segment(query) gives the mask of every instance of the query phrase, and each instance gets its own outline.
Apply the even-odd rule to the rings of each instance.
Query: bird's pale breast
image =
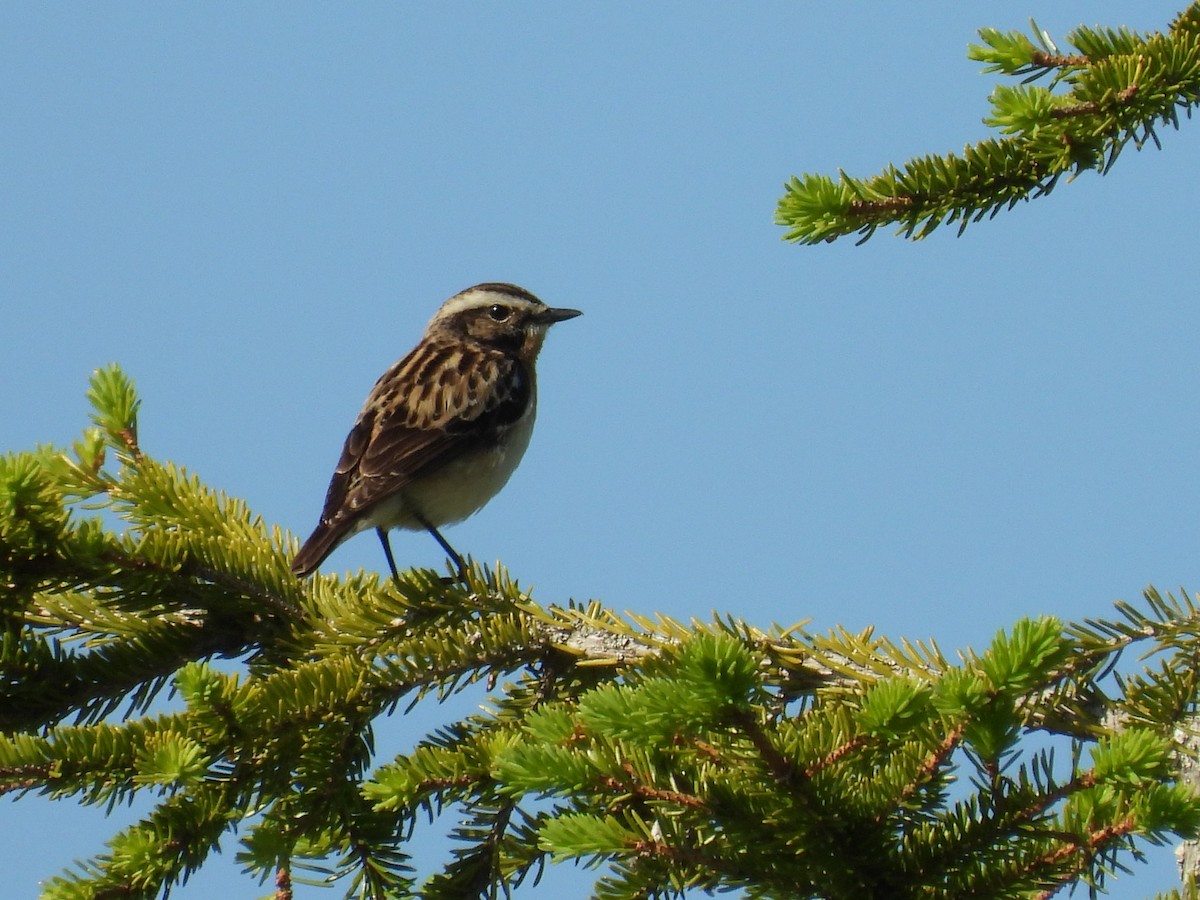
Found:
[[[413,514],[414,508],[436,527],[459,522],[474,514],[503,488],[520,462],[529,444],[536,415],[536,404],[531,402],[527,413],[507,430],[502,439],[495,447],[460,457],[406,487],[398,497],[384,499],[368,514],[362,527],[402,528],[419,531],[424,527]]]

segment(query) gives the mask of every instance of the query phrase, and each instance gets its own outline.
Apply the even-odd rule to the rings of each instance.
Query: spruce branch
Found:
[[[293,891],[291,874],[289,869],[285,866],[281,866],[277,871],[275,882],[276,889],[275,900],[293,900]]]
[[[983,71],[1028,77],[1026,83],[1048,74],[1053,75],[1052,87],[998,86],[990,97],[994,112],[983,121],[1004,135],[966,146],[961,154],[925,155],[864,180],[840,171],[837,180],[816,173],[791,178],[777,206],[776,222],[787,229],[784,239],[808,245],[858,233],[865,242],[880,226],[895,224],[905,238],[923,239],[941,225],[957,223],[960,236],[968,225],[1029,200],[1050,194],[1064,175],[1074,178],[1086,171],[1108,172],[1126,145],[1159,144],[1157,126],[1179,127],[1179,112],[1189,115],[1200,99],[1200,4],[1193,3],[1164,32],[1140,36],[1126,29],[1078,28],[1067,37],[1079,52],[1063,54],[1033,22],[1033,37],[986,28],[979,32],[984,44],[971,46],[968,56],[988,64]]]
[[[1030,56],[1030,61],[1033,66],[1043,69],[1054,69],[1072,67],[1084,67],[1089,65],[1089,59],[1085,56],[1078,54],[1071,55],[1051,54],[1036,49]]]
[[[840,630],[817,636],[798,626],[762,630],[728,615],[706,622],[614,613],[598,603],[541,604],[502,568],[470,564],[465,583],[446,584],[431,570],[293,581],[286,566],[294,540],[136,443],[136,394],[118,370],[108,370],[96,391],[96,425],[67,454],[48,448],[0,459],[0,577],[6,585],[0,667],[5,733],[0,738],[0,794],[40,793],[111,805],[150,791],[157,806],[92,860],[48,884],[46,897],[153,896],[181,882],[240,827],[240,862],[283,897],[294,882],[337,883],[362,898],[495,896],[557,858],[608,866],[595,896],[632,897],[735,888],[762,897],[909,896],[917,883],[928,896],[1034,896],[1077,884],[1100,885],[1112,868],[1137,859],[1141,846],[1200,829],[1196,789],[1179,782],[1179,727],[1197,708],[1198,602],[1149,590],[1140,604],[1119,603],[1114,618],[1064,625],[1051,617],[1018,622],[983,649],[949,658],[935,645]],[[373,730],[380,717],[444,699],[472,684],[489,693],[487,709],[435,729],[408,752],[378,760]],[[418,886],[406,847],[421,822],[453,806],[465,813],[450,860]],[[1023,749],[1035,730],[1070,745],[1067,771],[1050,752]],[[145,704],[170,682],[178,709],[150,717]],[[1116,664],[1134,646],[1152,658],[1140,670]],[[115,514],[123,533],[87,514],[96,505]],[[209,664],[217,654],[239,658],[235,674]]]

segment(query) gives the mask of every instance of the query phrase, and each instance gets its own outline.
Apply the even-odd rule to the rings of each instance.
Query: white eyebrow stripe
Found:
[[[539,302],[535,303],[521,295],[510,294],[488,289],[482,290],[470,288],[446,301],[434,316],[434,321],[449,318],[467,310],[482,308],[491,304],[501,302],[511,306],[528,309],[538,308],[545,305]]]

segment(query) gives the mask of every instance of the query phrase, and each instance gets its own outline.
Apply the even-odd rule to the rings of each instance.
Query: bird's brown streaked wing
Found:
[[[354,526],[359,517],[378,502],[398,492],[426,472],[437,469],[462,454],[494,442],[505,429],[521,418],[531,398],[532,386],[530,375],[519,360],[491,351],[454,345],[422,344],[384,374],[377,383],[347,439],[326,496],[320,522],[293,562],[293,571],[304,576],[317,568]],[[415,386],[405,394],[398,389],[404,384]]]
[[[403,398],[401,404],[378,417],[371,438],[358,462],[355,483],[345,499],[345,507],[358,512],[403,489],[413,480],[446,464],[461,455],[495,443],[501,434],[522,416],[530,400],[532,384],[526,369],[518,360],[485,351],[467,351],[457,346],[439,371],[454,370],[454,378],[431,391],[427,387],[437,376],[421,380],[422,388]]]

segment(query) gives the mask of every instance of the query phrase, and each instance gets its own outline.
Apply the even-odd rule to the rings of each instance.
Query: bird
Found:
[[[468,570],[463,559],[440,533],[439,528],[462,521],[479,510],[505,486],[527,449],[536,417],[536,361],[549,326],[583,314],[577,309],[549,307],[529,291],[508,282],[486,282],[469,287],[445,301],[431,319],[417,345],[377,380],[349,433],[328,488],[319,522],[291,562],[291,570],[299,579],[311,576],[341,542],[372,527],[380,539],[393,579],[399,578],[388,535],[389,529],[426,530],[449,556],[463,581]]]

